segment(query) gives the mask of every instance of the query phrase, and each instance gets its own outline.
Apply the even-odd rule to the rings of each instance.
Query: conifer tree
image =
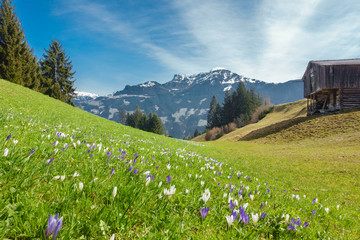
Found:
[[[221,126],[221,107],[219,103],[217,102],[216,97],[215,95],[214,95],[210,104],[210,108],[208,114],[207,122],[207,126],[206,128],[210,129],[214,127]]]
[[[16,15],[15,8],[12,4],[12,0],[1,0],[0,15],[0,78],[22,85],[37,91],[40,84],[39,68],[36,57],[33,54],[33,50],[29,47],[25,37],[24,31],[21,27],[21,23]]]
[[[65,51],[62,47],[58,40],[52,40],[48,50],[45,49],[44,59],[41,59],[40,63],[42,78],[42,87],[41,91],[45,94],[74,106],[75,106],[72,100],[76,96],[75,92],[74,83],[75,80],[73,80],[75,72],[71,71],[73,66],[69,56],[66,55]]]

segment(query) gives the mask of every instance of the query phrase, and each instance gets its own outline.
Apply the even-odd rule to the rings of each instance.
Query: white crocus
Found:
[[[14,139],[13,142],[15,146],[18,142],[19,141]]]
[[[324,209],[326,213],[329,213],[329,208],[326,208]]]
[[[175,186],[174,184],[172,187],[171,185],[169,189],[164,189],[164,195],[168,195],[169,197],[169,198],[174,194],[175,194],[176,189]]]
[[[83,190],[83,186],[84,186],[82,182],[80,182],[79,185],[79,190],[82,191]]]
[[[245,209],[247,208],[249,204],[247,203],[246,202],[243,206],[244,210]]]
[[[60,176],[58,175],[56,176],[54,176],[52,180],[56,180],[60,179]]]
[[[254,224],[256,224],[257,223],[259,219],[259,215],[257,213],[255,214],[251,213],[252,219]]]
[[[61,181],[64,181],[65,177],[65,175],[62,175],[60,178]]]
[[[76,171],[73,175],[73,178],[80,176]]]
[[[117,187],[115,186],[112,193],[113,198],[115,198],[117,193]]]
[[[285,217],[285,222],[288,222],[290,216],[288,215],[290,214],[286,214]]]
[[[201,181],[201,185],[202,187],[205,183],[205,181]]]
[[[188,194],[189,192],[189,190],[187,189],[185,189],[185,193]]]
[[[341,205],[337,205],[337,210],[339,210],[340,206]]]
[[[147,177],[146,179],[146,183],[145,183],[147,187],[149,185],[151,181],[151,177]]]
[[[232,215],[228,216],[225,216],[226,219],[229,227],[231,227],[234,221],[234,219]]]
[[[171,165],[169,164],[167,164],[167,169],[170,170],[171,169]]]
[[[162,185],[162,181],[161,180],[158,186],[159,187],[163,186]]]
[[[115,234],[113,234],[110,238],[109,240],[115,240]]]
[[[251,201],[252,200],[254,200],[254,195],[252,193],[250,196]]]
[[[205,203],[210,199],[210,193],[209,189],[205,189],[205,190],[201,198]]]
[[[3,156],[7,157],[8,153],[9,153],[9,149],[7,148],[5,148]]]

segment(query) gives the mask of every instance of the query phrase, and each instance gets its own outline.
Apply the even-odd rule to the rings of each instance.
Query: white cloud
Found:
[[[245,76],[271,82],[280,82],[301,77],[309,60],[320,59],[353,58],[360,56],[360,1],[352,0],[296,0],[292,1],[282,0],[269,1],[265,0],[247,1],[223,0],[177,0],[170,4],[162,3],[162,9],[155,13],[153,9],[143,9],[133,13],[132,17],[118,9],[114,10],[109,6],[91,1],[81,0],[77,4],[69,3],[62,14],[75,13],[77,19],[87,31],[103,35],[108,37],[107,41],[118,47],[125,47],[119,41],[131,46],[136,51],[153,59],[162,65],[168,72],[189,74],[206,71],[215,66],[222,66]]]

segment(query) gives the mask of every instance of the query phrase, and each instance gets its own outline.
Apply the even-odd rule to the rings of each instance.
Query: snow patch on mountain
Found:
[[[125,104],[126,106],[130,104],[130,101],[128,101],[125,99],[123,99],[124,106]]]
[[[222,90],[224,91],[228,91],[233,87],[230,85],[226,87]]]
[[[159,110],[159,106],[155,105],[154,107],[157,112]]]
[[[198,122],[197,126],[200,127],[206,126],[207,124],[207,120],[202,119],[201,118]]]
[[[198,112],[199,117],[201,115],[207,114],[208,113],[208,109],[200,109],[199,114]]]
[[[142,95],[136,95],[124,94],[120,94],[122,95],[118,95],[114,96],[115,95],[108,96],[108,98],[113,99],[115,99],[127,97],[131,97],[146,98],[150,98],[150,96]]]
[[[155,83],[150,81],[147,82],[139,85],[141,87],[146,87],[144,88],[151,87],[155,86]]]
[[[204,99],[201,99],[199,103],[201,105],[205,100],[206,102],[207,98],[202,98]]]
[[[75,91],[75,94],[80,97],[89,97],[94,99],[100,96],[97,94],[86,92],[81,92]]]
[[[190,117],[190,116],[195,114],[196,110],[193,108],[191,108],[188,112],[187,110],[186,117],[186,118]]]
[[[119,110],[115,108],[111,108],[110,106],[109,111],[109,115],[108,119],[112,119],[113,118],[115,113],[119,112]]]
[[[173,118],[175,118],[175,121],[173,122],[177,122],[180,123],[180,117],[185,116],[187,111],[187,108],[181,108],[173,114],[172,115]]]
[[[158,117],[160,118],[162,123],[165,124],[167,121],[168,123],[168,117],[166,116],[162,116],[164,117]]]
[[[91,109],[91,111],[90,109],[91,113],[96,114],[96,115],[99,114],[99,110],[97,109]]]

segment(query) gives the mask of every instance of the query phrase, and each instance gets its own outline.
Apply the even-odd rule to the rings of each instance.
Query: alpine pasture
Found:
[[[287,140],[269,136],[248,142],[226,142],[198,143],[168,138],[127,127],[90,114],[48,97],[7,81],[0,80],[0,239],[7,239],[56,239],[247,239],[355,239],[360,237],[359,181],[359,151],[353,136],[348,131],[340,137],[345,138],[343,147],[339,134],[337,139],[289,140],[292,136],[289,132]],[[334,145],[325,147],[324,140]],[[340,160],[345,163],[339,168]]]

